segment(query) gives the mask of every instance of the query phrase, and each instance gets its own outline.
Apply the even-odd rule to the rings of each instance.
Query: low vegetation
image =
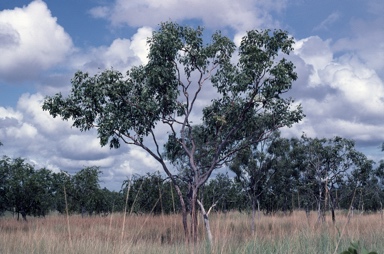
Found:
[[[0,252],[5,254],[18,253],[93,253],[211,253],[211,250],[206,242],[203,224],[200,216],[198,230],[201,237],[195,247],[185,245],[181,222],[179,215],[132,215],[125,218],[122,213],[115,213],[104,217],[94,216],[82,218],[79,214],[67,217],[62,215],[50,215],[45,218],[32,218],[27,222],[18,221],[11,217],[1,217],[0,222]],[[212,250],[217,253],[340,253],[350,247],[351,242],[358,242],[362,249],[376,250],[379,254],[384,248],[384,221],[380,213],[370,214],[355,214],[348,217],[346,212],[337,211],[339,219],[334,226],[328,216],[326,222],[318,222],[317,213],[311,213],[308,217],[304,211],[295,211],[290,215],[276,214],[272,216],[261,215],[256,221],[256,229],[253,235],[249,223],[251,214],[246,213],[232,212],[211,214],[211,227],[214,238]]]

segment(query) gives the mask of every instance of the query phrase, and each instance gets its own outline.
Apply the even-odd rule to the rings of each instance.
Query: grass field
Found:
[[[0,254],[23,253],[50,253],[54,254],[75,253],[93,254],[118,253],[259,253],[339,253],[347,248],[351,242],[359,241],[361,245],[370,250],[374,250],[380,253],[384,253],[384,223],[381,214],[353,215],[349,220],[345,213],[339,211],[336,218],[338,223],[334,226],[328,217],[324,223],[317,223],[317,214],[313,212],[308,218],[303,211],[297,211],[289,216],[261,216],[256,221],[256,233],[252,235],[250,224],[250,215],[245,213],[232,212],[224,214],[212,213],[210,217],[211,229],[214,237],[214,241],[212,249],[207,245],[202,220],[199,224],[200,236],[199,243],[192,249],[184,244],[183,234],[180,215],[166,215],[162,216],[140,215],[129,216],[124,220],[123,214],[113,214],[106,217],[90,217],[82,218],[76,214],[68,218],[62,215],[54,215],[43,218],[29,218],[28,222],[17,221],[13,218],[0,218]],[[336,250],[339,239],[340,243]]]

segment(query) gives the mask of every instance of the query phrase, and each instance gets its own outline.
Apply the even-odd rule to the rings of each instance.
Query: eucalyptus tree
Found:
[[[169,193],[165,190],[170,186],[165,184],[166,179],[161,176],[159,172],[155,172],[153,173],[148,173],[145,175],[134,175],[131,179],[123,181],[122,190],[123,196],[127,196],[128,186],[129,188],[129,195],[127,211],[130,213],[152,213],[156,215],[166,213],[170,213],[172,209],[166,199],[172,199],[167,194]]]
[[[380,178],[378,177],[380,174],[380,165],[378,168],[374,168],[374,162],[368,159],[364,154],[360,153],[356,153],[354,160],[354,166],[350,169],[350,173],[347,178],[344,182],[342,191],[340,194],[342,201],[343,206],[348,209],[352,205],[356,209],[360,209],[361,211],[370,210],[379,210],[381,207],[381,200],[380,196],[382,191],[380,188]]]
[[[77,210],[76,205],[76,199],[73,183],[71,179],[73,177],[65,171],[61,171],[53,174],[52,179],[52,185],[54,196],[54,200],[55,208],[59,213],[64,214],[67,210],[69,214]]]
[[[246,193],[243,190],[242,186],[238,183],[226,173],[219,173],[214,177],[213,177],[207,182],[202,191],[201,196],[202,196],[201,200],[204,200],[205,203],[209,205],[217,211],[224,212],[232,210],[242,210],[246,209],[247,199]]]
[[[270,175],[267,182],[265,194],[261,197],[262,205],[270,207],[266,209],[266,212],[274,212],[281,209],[284,213],[291,212],[295,207],[299,207],[301,205],[296,205],[296,196],[299,204],[300,202],[300,192],[299,188],[300,180],[300,167],[297,167],[297,158],[295,158],[295,154],[294,145],[296,141],[296,138],[289,139],[276,136],[269,145],[266,151],[266,156]]]
[[[9,161],[8,168],[8,179],[6,185],[6,191],[5,195],[7,202],[7,209],[16,212],[18,220],[21,213],[23,219],[26,221],[27,219],[26,215],[31,214],[31,210],[33,205],[33,198],[34,193],[29,190],[31,183],[31,176],[34,172],[34,167],[30,164],[25,162],[25,160],[21,158],[17,158]]]
[[[30,209],[31,214],[35,216],[43,216],[47,215],[50,211],[54,209],[55,200],[54,195],[55,190],[53,186],[53,175],[52,171],[46,168],[40,168],[42,169],[35,170],[29,178],[28,184],[26,187],[27,191],[32,194],[32,205]]]
[[[9,168],[10,158],[5,156],[0,160],[0,214],[7,210],[7,206],[8,206],[6,197],[8,186],[7,186],[9,175]]]
[[[75,198],[79,206],[79,210],[81,211],[82,216],[84,216],[86,210],[90,216],[97,209],[96,207],[100,189],[99,180],[99,176],[101,173],[99,167],[93,166],[91,167],[86,167],[75,174],[71,179],[73,186],[73,193],[71,193]]]
[[[310,138],[304,135],[301,138],[302,151],[304,154],[303,162],[305,166],[305,169],[302,174],[302,180],[306,185],[308,192],[312,192],[313,196],[316,198],[318,211],[319,215],[319,219],[324,219],[326,207],[329,203],[332,215],[332,221],[335,222],[335,211],[336,203],[335,190],[341,186],[349,174],[349,171],[355,169],[362,170],[361,166],[365,160],[366,157],[355,149],[355,145],[353,141],[345,138],[337,137],[326,139]]]
[[[109,190],[105,187],[97,190],[94,204],[94,212],[99,215],[104,216],[105,216],[112,213],[113,212],[119,211],[123,211],[123,210],[119,208],[123,206],[121,204],[123,200],[123,199],[122,195],[118,192]]]
[[[381,213],[383,217],[383,212],[384,194],[384,160],[380,160],[379,163],[379,164],[375,170],[374,175],[377,180],[375,192],[375,197],[379,200]]]
[[[290,143],[288,139],[280,138],[280,132],[276,131],[266,139],[261,141],[238,153],[230,165],[230,169],[236,174],[235,180],[240,183],[247,194],[252,208],[252,220],[251,227],[253,234],[255,230],[255,221],[256,205],[260,215],[260,201],[263,200],[267,212],[272,211],[278,207],[271,207],[271,202],[276,206],[283,198],[282,209],[286,209],[287,197],[291,198],[294,183],[292,180],[292,173],[290,165]]]
[[[54,204],[52,182],[52,172],[49,170],[44,168],[37,170],[35,170],[34,166],[26,162],[25,159],[20,158],[12,159],[8,157],[4,157],[0,162],[0,178],[1,184],[0,188],[1,196],[1,206],[2,210],[7,210],[17,213],[17,217],[19,220],[20,213],[25,221],[27,220],[27,215],[40,216],[44,216],[53,208]]]
[[[178,195],[182,209],[184,232],[187,239],[197,240],[197,200],[200,189],[215,170],[231,160],[236,153],[264,139],[274,130],[284,126],[290,126],[303,118],[301,106],[293,105],[293,99],[281,95],[290,90],[293,82],[297,79],[293,63],[285,58],[293,49],[294,40],[284,31],[279,30],[249,31],[243,38],[239,47],[219,32],[214,33],[209,43],[203,42],[203,28],[184,27],[171,22],[161,23],[159,30],[153,32],[152,37],[148,39],[149,52],[147,64],[131,68],[125,75],[118,71],[111,69],[92,76],[81,71],[76,72],[72,81],[72,91],[65,99],[61,93],[45,99],[43,106],[53,117],[60,116],[65,120],[73,119],[73,126],[85,131],[96,128],[102,147],[108,144],[112,148],[118,148],[121,142],[142,148],[158,162],[172,182]],[[186,201],[176,177],[162,148],[166,144],[167,150],[179,150],[188,160],[186,169],[191,177],[189,181],[190,193]],[[188,227],[186,202],[190,206],[191,223]],[[207,93],[213,96],[206,100]],[[237,57],[232,56],[236,51]]]

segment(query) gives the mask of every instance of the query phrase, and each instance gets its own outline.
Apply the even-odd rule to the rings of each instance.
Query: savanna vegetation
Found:
[[[304,211],[295,211],[289,217],[279,213],[273,216],[263,215],[255,221],[255,234],[252,233],[249,223],[250,214],[236,212],[220,213],[212,212],[211,217],[211,229],[214,236],[212,247],[204,240],[206,236],[201,217],[198,217],[198,227],[199,237],[197,245],[186,245],[180,216],[175,214],[154,216],[149,214],[125,216],[121,213],[110,214],[106,217],[95,216],[83,218],[79,215],[66,216],[50,215],[45,218],[32,218],[26,223],[8,219],[0,218],[0,252],[5,254],[24,253],[54,254],[79,253],[88,254],[101,253],[205,253],[259,253],[282,254],[311,253],[340,253],[350,247],[351,242],[359,243],[359,251],[350,253],[369,253],[360,251],[364,248],[371,250],[383,250],[384,246],[383,237],[384,233],[383,220],[379,214],[356,214],[348,216],[346,212],[337,212],[338,220],[334,226],[329,219],[325,223],[317,224],[317,214],[307,216]]]
[[[291,126],[304,118],[303,108],[286,95],[297,77],[293,63],[288,60],[294,41],[287,32],[279,30],[249,31],[243,38],[239,47],[219,32],[214,33],[209,43],[205,43],[203,29],[186,27],[167,21],[148,40],[148,64],[131,68],[125,75],[111,68],[93,76],[81,71],[77,72],[72,80],[72,91],[65,99],[61,93],[46,98],[42,107],[53,116],[72,121],[73,126],[84,132],[95,128],[101,145],[119,149],[121,144],[142,148],[161,165],[163,172],[138,175],[122,180],[121,191],[112,191],[100,187],[99,179],[101,172],[99,167],[86,167],[72,176],[63,170],[58,173],[45,169],[36,169],[24,159],[4,156],[0,163],[0,210],[29,223],[21,223],[6,219],[1,219],[2,253],[16,253],[23,248],[30,253],[162,253],[196,252],[245,253],[332,253],[347,247],[349,241],[360,240],[362,245],[382,251],[383,223],[384,179],[384,161],[377,164],[355,149],[354,141],[339,137],[328,139],[303,136],[290,138],[281,137],[279,128]],[[47,215],[57,211],[57,216]]]
[[[39,253],[159,253],[207,252],[214,251],[222,253],[330,253],[347,248],[350,242],[359,241],[361,245],[371,249],[382,250],[383,224],[383,162],[377,166],[354,149],[353,142],[339,138],[318,140],[305,137],[286,139],[275,134],[257,149],[247,151],[232,162],[230,174],[219,173],[204,185],[199,198],[209,205],[210,225],[213,242],[206,241],[207,234],[203,227],[204,221],[201,215],[197,218],[198,237],[197,242],[193,247],[185,243],[182,222],[179,218],[182,208],[170,180],[159,173],[148,173],[144,175],[136,175],[123,181],[121,191],[112,191],[100,187],[99,177],[102,172],[96,167],[84,168],[73,176],[65,172],[55,173],[47,169],[36,169],[24,159],[4,157],[0,162],[1,182],[1,206],[4,217],[0,219],[1,245],[1,253],[20,253],[21,247]],[[348,170],[344,170],[344,163],[338,170],[329,168],[328,161],[340,161],[340,158],[327,157],[338,155],[333,149],[343,151],[342,156],[348,163]],[[318,153],[315,162],[322,161],[315,170],[310,170],[313,163],[313,151],[309,149],[308,144],[316,144]],[[341,174],[335,184],[330,176],[327,181],[318,181],[320,167],[325,175]],[[186,182],[179,184],[185,194],[188,187]],[[353,161],[348,161],[351,154]]]

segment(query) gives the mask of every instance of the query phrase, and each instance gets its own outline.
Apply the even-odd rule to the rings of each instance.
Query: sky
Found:
[[[282,130],[286,137],[299,137],[304,131],[309,137],[330,138],[337,136],[355,140],[357,149],[376,161],[382,159],[381,145],[384,140],[384,15],[384,1],[380,0],[217,0],[86,0],[46,1],[0,0],[0,141],[4,144],[0,148],[0,155],[25,158],[37,168],[45,167],[55,171],[64,170],[72,174],[85,167],[98,165],[102,171],[102,186],[118,190],[124,180],[132,174],[143,174],[161,169],[157,162],[139,148],[124,146],[118,149],[101,148],[95,131],[83,132],[71,127],[71,123],[52,117],[41,108],[44,98],[59,92],[68,93],[71,87],[70,81],[77,70],[95,73],[112,67],[123,72],[134,66],[146,63],[147,48],[146,40],[162,21],[174,21],[184,25],[203,26],[208,35],[218,30],[238,43],[245,32],[254,29],[284,29],[295,38],[295,49],[289,58],[295,64],[298,77],[289,94],[303,107],[306,118],[291,128]],[[207,94],[203,100],[211,100]]]

